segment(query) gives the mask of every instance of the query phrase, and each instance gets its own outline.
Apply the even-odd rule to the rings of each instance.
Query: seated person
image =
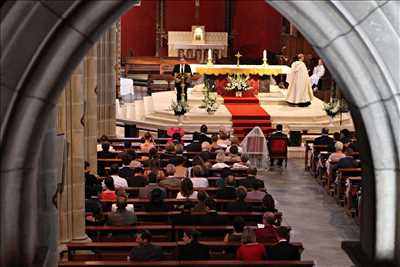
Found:
[[[181,185],[181,179],[176,177],[180,177],[176,175],[175,174],[175,167],[173,164],[169,164],[165,167],[165,171],[167,175],[167,176],[158,183],[161,187],[168,187],[179,188]]]
[[[252,167],[247,170],[248,175],[246,178],[239,181],[239,185],[241,185],[247,188],[248,189],[254,189],[255,185],[259,179],[257,177],[256,179],[257,173],[257,168],[253,167]],[[261,186],[264,187],[264,184]]]
[[[103,212],[103,208],[101,203],[97,203],[97,204],[93,206],[91,210],[92,214],[90,215],[86,215],[85,220],[85,225],[88,226],[95,226],[104,225],[106,221],[106,217]]]
[[[236,145],[231,145],[229,151],[229,155],[227,157],[227,161],[232,162],[241,162],[241,156],[240,158],[239,153],[238,146]]]
[[[166,193],[161,190],[162,189],[156,188],[150,192],[150,203],[145,206],[145,210],[148,212],[165,211],[169,211],[173,208],[172,207],[164,202],[165,194]]]
[[[256,235],[253,230],[247,227],[246,227],[243,232],[241,239],[241,241],[242,245],[238,248],[237,252],[236,257],[237,260],[248,261],[259,261],[264,259],[266,255],[266,251],[264,245],[261,244],[256,242]]]
[[[181,186],[180,193],[179,191],[176,198],[179,199],[197,199],[197,196],[198,192],[193,190],[193,185],[192,181],[188,178],[184,178],[181,182]]]
[[[102,193],[102,189],[101,185],[93,185],[95,186],[85,188],[85,211],[88,212],[93,212],[93,209],[97,208],[97,206],[103,206],[103,204],[99,199],[101,191]]]
[[[111,177],[114,181],[114,185],[115,189],[125,188],[128,187],[128,184],[126,179],[121,177],[118,175],[119,171],[119,169],[118,165],[114,164],[110,166],[110,168],[109,172]],[[105,187],[104,181],[102,185],[104,189]]]
[[[267,255],[267,259],[270,260],[297,260],[297,261],[301,260],[301,256],[300,253],[299,248],[289,243],[290,239],[290,230],[292,230],[288,227],[281,226],[277,228],[278,242],[276,245],[272,246],[269,247]]]
[[[238,148],[238,154],[241,154],[242,153],[242,149],[240,145],[240,142],[238,138],[234,136],[232,136],[230,140],[231,140],[231,145],[226,148],[225,152],[229,153],[230,151],[230,147],[236,145]]]
[[[144,170],[142,167],[138,167],[134,169],[134,176],[132,177],[127,177],[127,182],[129,187],[143,187],[147,184],[147,180],[144,175]]]
[[[175,171],[174,175],[177,177],[186,177],[187,172],[187,168],[184,166],[185,162],[184,158],[181,156],[177,156],[170,160],[170,162],[175,166]]]
[[[250,167],[249,157],[248,154],[244,153],[240,155],[240,160],[239,162],[235,162],[232,167],[234,169],[243,169],[243,168],[245,169]]]
[[[224,148],[224,150],[229,146],[231,145],[231,141],[229,139],[229,135],[224,131],[219,131],[219,138],[217,142],[217,143],[220,147]]]
[[[200,137],[198,132],[194,132],[193,135],[192,139],[192,143],[186,146],[185,149],[188,152],[201,152],[201,144],[199,140]]]
[[[199,157],[203,160],[205,168],[208,170],[211,169],[212,165],[212,163],[210,161],[210,152],[206,151],[202,151],[199,155]]]
[[[143,167],[142,163],[141,162],[137,160],[138,156],[135,151],[135,153],[130,153],[131,159],[131,163],[130,161],[129,167],[133,170],[138,167]]]
[[[215,152],[219,150],[223,150],[223,148],[216,142],[218,142],[218,138],[219,138],[217,134],[213,134],[211,137],[211,143],[209,147],[209,151],[211,152]]]
[[[192,167],[189,167],[188,170],[187,175],[189,178],[193,176],[193,167],[196,166],[200,166],[202,170],[202,177],[207,177],[209,172],[208,168],[202,158],[198,155],[194,157],[192,161]]]
[[[103,182],[105,187],[103,191],[100,195],[99,198],[102,200],[116,200],[116,195],[113,178],[109,177],[106,177]]]
[[[318,137],[314,139],[313,144],[316,145],[324,145],[328,146],[328,150],[330,151],[334,151],[334,145],[335,141],[333,138],[329,137],[329,129],[327,128],[322,128],[321,132],[321,136]]]
[[[236,199],[238,199],[234,202],[227,203],[226,210],[230,212],[247,212],[251,211],[251,207],[247,202],[246,204],[245,200],[247,193],[246,188],[242,187],[238,187],[236,191]]]
[[[168,187],[179,188],[181,183],[181,180],[175,174],[176,167],[172,164],[168,164],[166,167],[166,178],[160,180],[159,185],[162,187]]]
[[[253,206],[252,209],[254,211],[261,211],[268,212],[266,211],[272,212],[274,213],[278,211],[275,207],[275,202],[272,196],[268,193],[267,192],[262,201],[262,205],[260,206]]]
[[[200,216],[199,223],[201,225],[224,225],[228,224],[229,221],[227,217],[218,214],[216,210],[217,206],[215,200],[211,198],[207,198],[209,199],[206,199],[205,204],[207,208],[207,212],[204,216]]]
[[[160,155],[161,159],[170,159],[174,157],[175,155],[175,144],[173,143],[167,143],[165,147],[165,152]]]
[[[225,163],[225,155],[223,151],[221,151],[217,153],[216,158],[217,163],[215,163],[212,167],[212,169],[217,169],[230,168],[230,166]]]
[[[337,170],[343,168],[356,168],[359,166],[359,162],[352,157],[351,154],[352,154],[351,150],[347,149],[345,153],[345,157],[340,158],[338,162],[332,168],[332,173],[336,173]]]
[[[172,217],[172,221],[173,225],[197,225],[199,220],[199,216],[196,216],[192,215],[191,210],[192,206],[193,207],[192,203],[185,203],[183,206],[182,210],[181,208],[181,213],[176,215]]]
[[[192,182],[194,187],[197,188],[206,188],[209,186],[208,179],[203,177],[204,174],[203,169],[200,165],[197,165],[192,168],[192,176],[190,179]]]
[[[190,230],[192,231],[184,232],[183,240],[185,244],[184,246],[180,246],[179,248],[178,257],[179,260],[206,260],[210,259],[209,249],[206,245],[199,243],[200,232],[199,232],[195,230]]]
[[[155,147],[154,141],[152,135],[151,136],[150,132],[146,132],[143,138],[144,139],[144,143],[140,145],[140,151],[144,153],[149,153],[151,148]]]
[[[276,131],[271,134],[268,139],[268,148],[270,152],[271,150],[271,140],[275,138],[276,139],[288,139],[287,135],[283,133],[283,127],[281,124],[277,124],[276,127]],[[283,159],[277,159],[277,165],[282,167]],[[274,164],[274,160],[272,157],[270,160],[270,165],[273,166]]]
[[[333,153],[331,153],[326,162],[326,167],[327,173],[329,176],[332,172],[332,170],[334,163],[337,163],[340,159],[345,157],[346,156],[343,152],[343,143],[339,142],[336,142],[334,146],[335,146],[335,152]]]
[[[90,163],[87,161],[85,161],[84,164],[85,182],[85,188],[90,188],[96,185],[101,185],[101,180],[97,178],[97,176],[93,174],[91,174]]]
[[[157,188],[161,190],[164,197],[166,196],[166,192],[164,188],[160,187],[157,183],[157,174],[152,172],[148,174],[148,184],[139,190],[139,198],[150,198],[151,191]]]
[[[207,134],[208,129],[206,125],[204,124],[202,125],[201,125],[200,129],[199,140],[201,144],[204,142],[206,142],[210,144],[212,142],[210,137]]]
[[[236,199],[236,182],[235,177],[231,174],[225,178],[224,186],[217,191],[216,194],[216,198],[219,199]]]
[[[259,179],[256,179],[253,184],[253,190],[248,192],[246,198],[246,200],[262,200],[266,194],[263,181]]]
[[[137,219],[134,213],[135,212],[129,211],[126,209],[127,205],[127,198],[125,197],[118,197],[117,200],[117,210],[114,212],[109,213],[107,223],[109,225],[121,226],[124,225],[132,225],[137,223]]]
[[[276,228],[274,225],[276,220],[275,217],[274,213],[270,212],[265,212],[263,216],[263,221],[264,227],[262,228],[256,229],[255,233],[256,235],[257,240],[262,243],[275,243],[279,240],[278,239]]]
[[[97,152],[97,158],[102,159],[111,159],[116,157],[116,154],[112,152],[110,152],[110,143],[106,141],[107,142],[103,142],[101,145],[102,150]]]
[[[134,176],[134,171],[131,167],[130,164],[132,160],[130,155],[126,153],[122,153],[121,152],[120,157],[122,161],[122,166],[119,170],[119,174],[118,172],[119,177],[125,178]]]
[[[207,208],[205,204],[205,200],[209,197],[207,193],[204,191],[199,191],[197,196],[198,200],[198,203],[193,207],[192,211],[195,212],[206,212],[207,210]]]
[[[127,140],[125,140],[124,143],[124,147],[125,153],[129,155],[131,158],[131,160],[135,159],[137,155],[136,154],[135,150],[132,147],[131,141]]]
[[[159,158],[153,158],[148,161],[149,164],[148,165],[149,169],[145,170],[145,176],[148,176],[149,173],[152,172],[157,174],[157,179],[163,179],[165,178],[165,174],[162,168],[161,167],[161,162]]]
[[[119,190],[116,190],[116,196],[118,200],[118,197],[123,197],[127,199],[128,199],[128,196],[125,190],[121,189],[117,189]],[[133,212],[134,212],[134,205],[132,204],[127,204],[126,209],[127,210]],[[111,207],[111,211],[113,212],[117,211],[117,204],[115,203],[113,203]]]
[[[104,150],[102,148],[102,144],[105,143],[109,143],[109,139],[106,135],[102,135],[99,139],[100,144],[97,144],[97,152]],[[111,152],[115,152],[115,150],[110,144],[109,146],[109,151]]]
[[[233,229],[234,227],[233,233],[229,233],[225,235],[224,240],[225,243],[234,242],[240,242],[241,240],[244,228],[246,225],[245,220],[242,218],[244,217],[236,216],[233,221]]]
[[[145,230],[138,234],[137,233],[136,241],[139,245],[138,247],[134,247],[131,251],[129,255],[129,260],[141,261],[154,260],[161,260],[162,258],[162,250],[160,246],[151,243],[152,236],[150,232],[146,230]]]

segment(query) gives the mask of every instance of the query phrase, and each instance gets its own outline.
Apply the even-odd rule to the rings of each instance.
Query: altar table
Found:
[[[243,96],[254,96],[258,94],[259,90],[259,80],[260,76],[271,75],[288,74],[290,70],[290,67],[283,65],[269,65],[265,66],[261,65],[227,65],[219,64],[215,65],[197,64],[190,64],[192,72],[205,75],[214,75],[217,77],[215,83],[217,93],[223,96],[231,96],[235,95],[235,92],[227,91],[225,89],[227,82],[226,76],[236,74],[250,75],[249,84],[252,88],[252,89],[243,93]]]

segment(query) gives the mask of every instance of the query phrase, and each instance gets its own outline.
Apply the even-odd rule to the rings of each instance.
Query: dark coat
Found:
[[[156,245],[150,243],[150,244],[143,246],[139,246],[132,249],[129,255],[131,260],[145,261],[148,260],[160,260],[162,257],[162,250],[160,246]]]
[[[119,171],[118,175],[123,178],[133,177],[134,175],[134,170],[132,168],[128,167],[125,166],[125,167],[120,168]]]
[[[220,199],[232,199],[230,200],[236,199],[236,188],[232,186],[224,186],[216,192],[216,194],[215,198]]]
[[[247,203],[243,201],[234,201],[236,202],[231,202],[227,204],[226,211],[231,212],[247,212],[251,211],[251,206]]]
[[[337,162],[338,163],[334,165],[332,169],[332,173],[335,173],[338,169],[345,168],[354,168],[358,167],[359,164],[358,163],[354,158],[350,156],[347,156],[342,158]]]
[[[295,246],[286,241],[284,241],[272,246],[271,246],[266,250],[267,252],[267,259],[270,260],[300,260],[300,253],[298,247]]]
[[[199,224],[202,225],[228,225],[229,223],[229,221],[227,217],[219,215],[217,212],[213,211],[209,212],[205,215],[204,215],[199,218]]]
[[[334,151],[334,143],[335,143],[334,139],[330,137],[327,135],[322,135],[314,139],[314,145],[327,145],[329,150],[330,151]]]
[[[208,246],[193,241],[193,242],[184,246],[179,247],[178,259],[181,260],[206,260],[210,259],[209,249]]]
[[[143,176],[133,176],[125,178],[127,181],[129,187],[144,187],[147,183],[147,181],[145,177]]]
[[[198,141],[193,141],[193,142],[185,147],[185,150],[189,152],[201,152],[201,143]]]

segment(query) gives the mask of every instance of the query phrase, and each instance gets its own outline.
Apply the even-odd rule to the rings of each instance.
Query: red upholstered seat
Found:
[[[288,139],[286,138],[270,138],[269,141],[269,155],[270,159],[283,159],[285,162],[285,166],[287,166],[287,155],[288,149],[287,151],[288,143]]]

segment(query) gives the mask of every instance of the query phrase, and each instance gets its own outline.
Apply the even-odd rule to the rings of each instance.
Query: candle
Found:
[[[265,49],[263,52],[263,60],[266,60],[267,58],[267,52]]]
[[[208,49],[208,60],[212,60],[212,54],[211,49]]]

